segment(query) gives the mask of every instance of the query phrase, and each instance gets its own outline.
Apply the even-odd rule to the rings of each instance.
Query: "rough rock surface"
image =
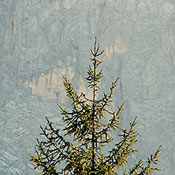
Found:
[[[65,98],[65,94],[62,82],[63,75],[66,75],[73,83],[77,90],[86,92],[86,84],[83,79],[86,75],[86,71],[90,63],[89,58],[90,54],[89,49],[93,44],[94,36],[97,36],[102,48],[106,51],[103,57],[104,63],[102,67],[105,75],[101,86],[105,92],[110,82],[118,76],[120,77],[120,85],[117,90],[114,100],[118,105],[124,100],[126,101],[125,110],[123,114],[123,122],[130,122],[136,115],[138,119],[137,129],[140,134],[138,147],[141,152],[135,155],[137,159],[141,158],[146,159],[150,154],[154,152],[159,145],[162,144],[162,151],[160,157],[161,161],[160,166],[161,170],[158,174],[163,175],[167,174],[174,175],[175,155],[175,53],[175,0],[169,0],[61,0],[0,0],[0,175],[33,175],[38,172],[33,170],[33,166],[29,160],[28,154],[33,152],[33,148],[40,133],[39,125],[44,124],[46,115],[50,120],[57,122],[58,127],[61,127],[61,118],[57,106],[57,102],[68,107],[70,102]]]

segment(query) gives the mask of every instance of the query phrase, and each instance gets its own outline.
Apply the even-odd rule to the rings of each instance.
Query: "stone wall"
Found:
[[[150,154],[154,152],[159,145],[162,144],[162,151],[160,156],[161,162],[160,166],[161,170],[158,174],[162,175],[174,173],[175,155],[175,84],[175,0],[169,0],[70,0],[0,0],[0,175],[31,175],[37,174],[37,171],[33,171],[33,166],[29,160],[28,154],[33,153],[33,149],[40,132],[39,125],[45,124],[45,117],[47,117],[61,127],[61,117],[57,107],[57,103],[70,107],[69,102],[66,97],[62,81],[64,74],[70,79],[78,91],[83,91],[87,93],[86,84],[84,80],[88,67],[90,54],[89,49],[93,46],[94,38],[97,35],[101,48],[106,51],[102,59],[104,62],[102,67],[104,71],[104,77],[102,85],[102,90],[108,90],[108,84],[118,76],[120,77],[119,86],[114,97],[114,102],[120,105],[123,100],[126,100],[125,110],[123,114],[122,121],[128,123],[136,116],[138,117],[137,129],[140,134],[138,147],[141,151],[136,156],[137,159],[141,158],[146,159]]]

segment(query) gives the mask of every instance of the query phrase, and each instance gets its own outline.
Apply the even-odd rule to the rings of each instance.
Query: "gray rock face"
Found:
[[[128,123],[137,115],[138,119],[137,129],[140,134],[138,147],[141,153],[136,154],[136,159],[142,158],[146,159],[150,154],[154,152],[159,145],[162,144],[161,160],[160,165],[161,170],[158,174],[162,175],[169,174],[174,174],[175,156],[175,85],[175,0],[90,0],[86,1],[78,0],[1,0],[0,3],[0,175],[29,175],[38,173],[33,170],[33,166],[29,160],[28,153],[33,153],[33,149],[40,132],[39,125],[45,124],[45,116],[56,123],[58,127],[62,127],[60,115],[57,106],[57,102],[64,106],[70,107],[69,102],[65,96],[64,88],[62,82],[63,75],[66,75],[72,82],[77,90],[88,93],[84,79],[88,67],[90,54],[89,49],[93,44],[94,36],[97,36],[102,48],[106,51],[102,59],[104,62],[102,66],[105,75],[101,84],[103,91],[107,91],[109,83],[119,76],[120,78],[120,84],[114,97],[114,102],[118,104],[125,100],[126,104],[122,119],[124,123]]]

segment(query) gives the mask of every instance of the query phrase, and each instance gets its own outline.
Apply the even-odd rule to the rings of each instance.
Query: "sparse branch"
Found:
[[[59,129],[55,129],[50,121],[46,118],[47,120],[47,126],[40,126],[40,127],[42,131],[41,135],[42,135],[45,137],[46,141],[42,141],[40,142],[38,138],[37,140],[38,144],[36,150],[35,148],[36,156],[34,156],[30,155],[31,161],[35,163],[36,163],[37,166],[34,168],[42,168],[43,170],[43,172],[51,172],[56,175],[56,171],[55,166],[61,162],[62,161],[66,159],[66,155],[65,152],[72,152],[70,151],[74,148],[73,147],[72,143],[69,142],[64,139],[64,137],[59,134]]]
[[[119,79],[120,78],[116,78],[116,79],[112,84],[110,88],[110,90],[108,94],[109,95],[104,94],[104,97],[101,99],[97,101],[97,105],[100,106],[101,110],[104,110],[105,108],[105,106],[109,105],[112,101],[112,96],[114,92],[114,90],[117,86],[117,83]]]
[[[97,139],[100,138],[104,138],[103,136],[104,134],[106,139],[107,140],[103,139],[97,142],[100,143],[108,143],[112,141],[112,140],[108,133],[110,131],[111,133],[112,129],[114,130],[118,129],[117,128],[121,130],[123,129],[119,126],[121,125],[119,119],[120,121],[120,114],[124,108],[124,103],[126,102],[123,102],[123,103],[118,109],[117,113],[110,111],[104,108],[103,110],[105,111],[113,117],[109,120],[108,124],[104,124],[104,125],[101,123],[100,122],[101,126],[103,126],[105,127],[100,130],[101,131],[96,131],[96,135]],[[108,138],[110,139],[107,139]]]
[[[136,123],[136,117],[132,123],[130,123],[130,128],[128,132],[124,129],[123,128],[122,133],[124,134],[118,135],[123,137],[121,141],[115,145],[116,147],[117,148],[113,148],[112,151],[108,152],[111,153],[107,157],[106,163],[111,163],[115,166],[113,167],[117,166],[118,171],[121,168],[119,167],[124,165],[123,164],[127,163],[129,155],[130,155],[135,152],[137,152],[137,150],[131,148],[137,141],[137,139],[138,133],[134,131],[134,127]]]
[[[141,160],[140,159],[138,163],[136,163],[136,165],[132,168],[131,168],[128,174],[131,175],[137,175],[139,171],[139,169],[143,167],[143,161]]]
[[[64,77],[64,84],[67,95],[67,96],[73,100],[73,102],[77,100],[78,97],[77,93],[72,86],[72,85],[68,79],[64,76],[63,79]]]
[[[160,170],[160,169],[156,167],[152,167],[152,164],[158,164],[159,160],[160,161],[158,157],[160,153],[161,149],[161,144],[156,151],[155,154],[150,156],[150,158],[148,158],[147,165],[146,167],[142,169],[142,171],[138,174],[141,175],[147,174],[151,174],[154,172],[152,171],[156,171]]]
[[[147,164],[144,168],[144,164],[142,160],[141,160],[131,169],[130,170],[128,174],[131,175],[144,175],[148,174],[150,175],[154,172],[152,171],[156,171],[160,170],[160,169],[156,167],[152,167],[153,164],[156,164],[157,165],[159,161],[159,158],[158,157],[160,153],[161,149],[161,144],[157,150],[156,150],[155,154],[150,156],[150,158],[148,158]]]

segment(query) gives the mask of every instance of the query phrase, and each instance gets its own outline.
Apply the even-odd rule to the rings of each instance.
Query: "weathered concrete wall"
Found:
[[[29,161],[28,154],[33,152],[33,148],[40,133],[39,125],[45,123],[45,116],[61,125],[61,119],[57,107],[57,102],[68,106],[68,102],[65,96],[62,80],[62,76],[65,75],[70,79],[78,90],[86,91],[84,79],[86,72],[88,68],[90,54],[89,49],[93,44],[94,36],[97,36],[105,53],[103,57],[104,63],[102,67],[105,73],[103,87],[105,91],[108,84],[118,76],[120,77],[120,85],[117,91],[114,101],[120,104],[122,100],[126,101],[125,111],[122,120],[128,122],[138,115],[138,122],[137,129],[140,134],[139,142],[138,146],[141,150],[137,157],[147,158],[147,156],[154,152],[157,147],[162,143],[161,164],[161,170],[160,175],[170,174],[174,174],[175,156],[175,51],[175,0],[169,0],[69,0],[0,0],[0,175],[26,175],[37,174],[32,169],[33,167]]]

